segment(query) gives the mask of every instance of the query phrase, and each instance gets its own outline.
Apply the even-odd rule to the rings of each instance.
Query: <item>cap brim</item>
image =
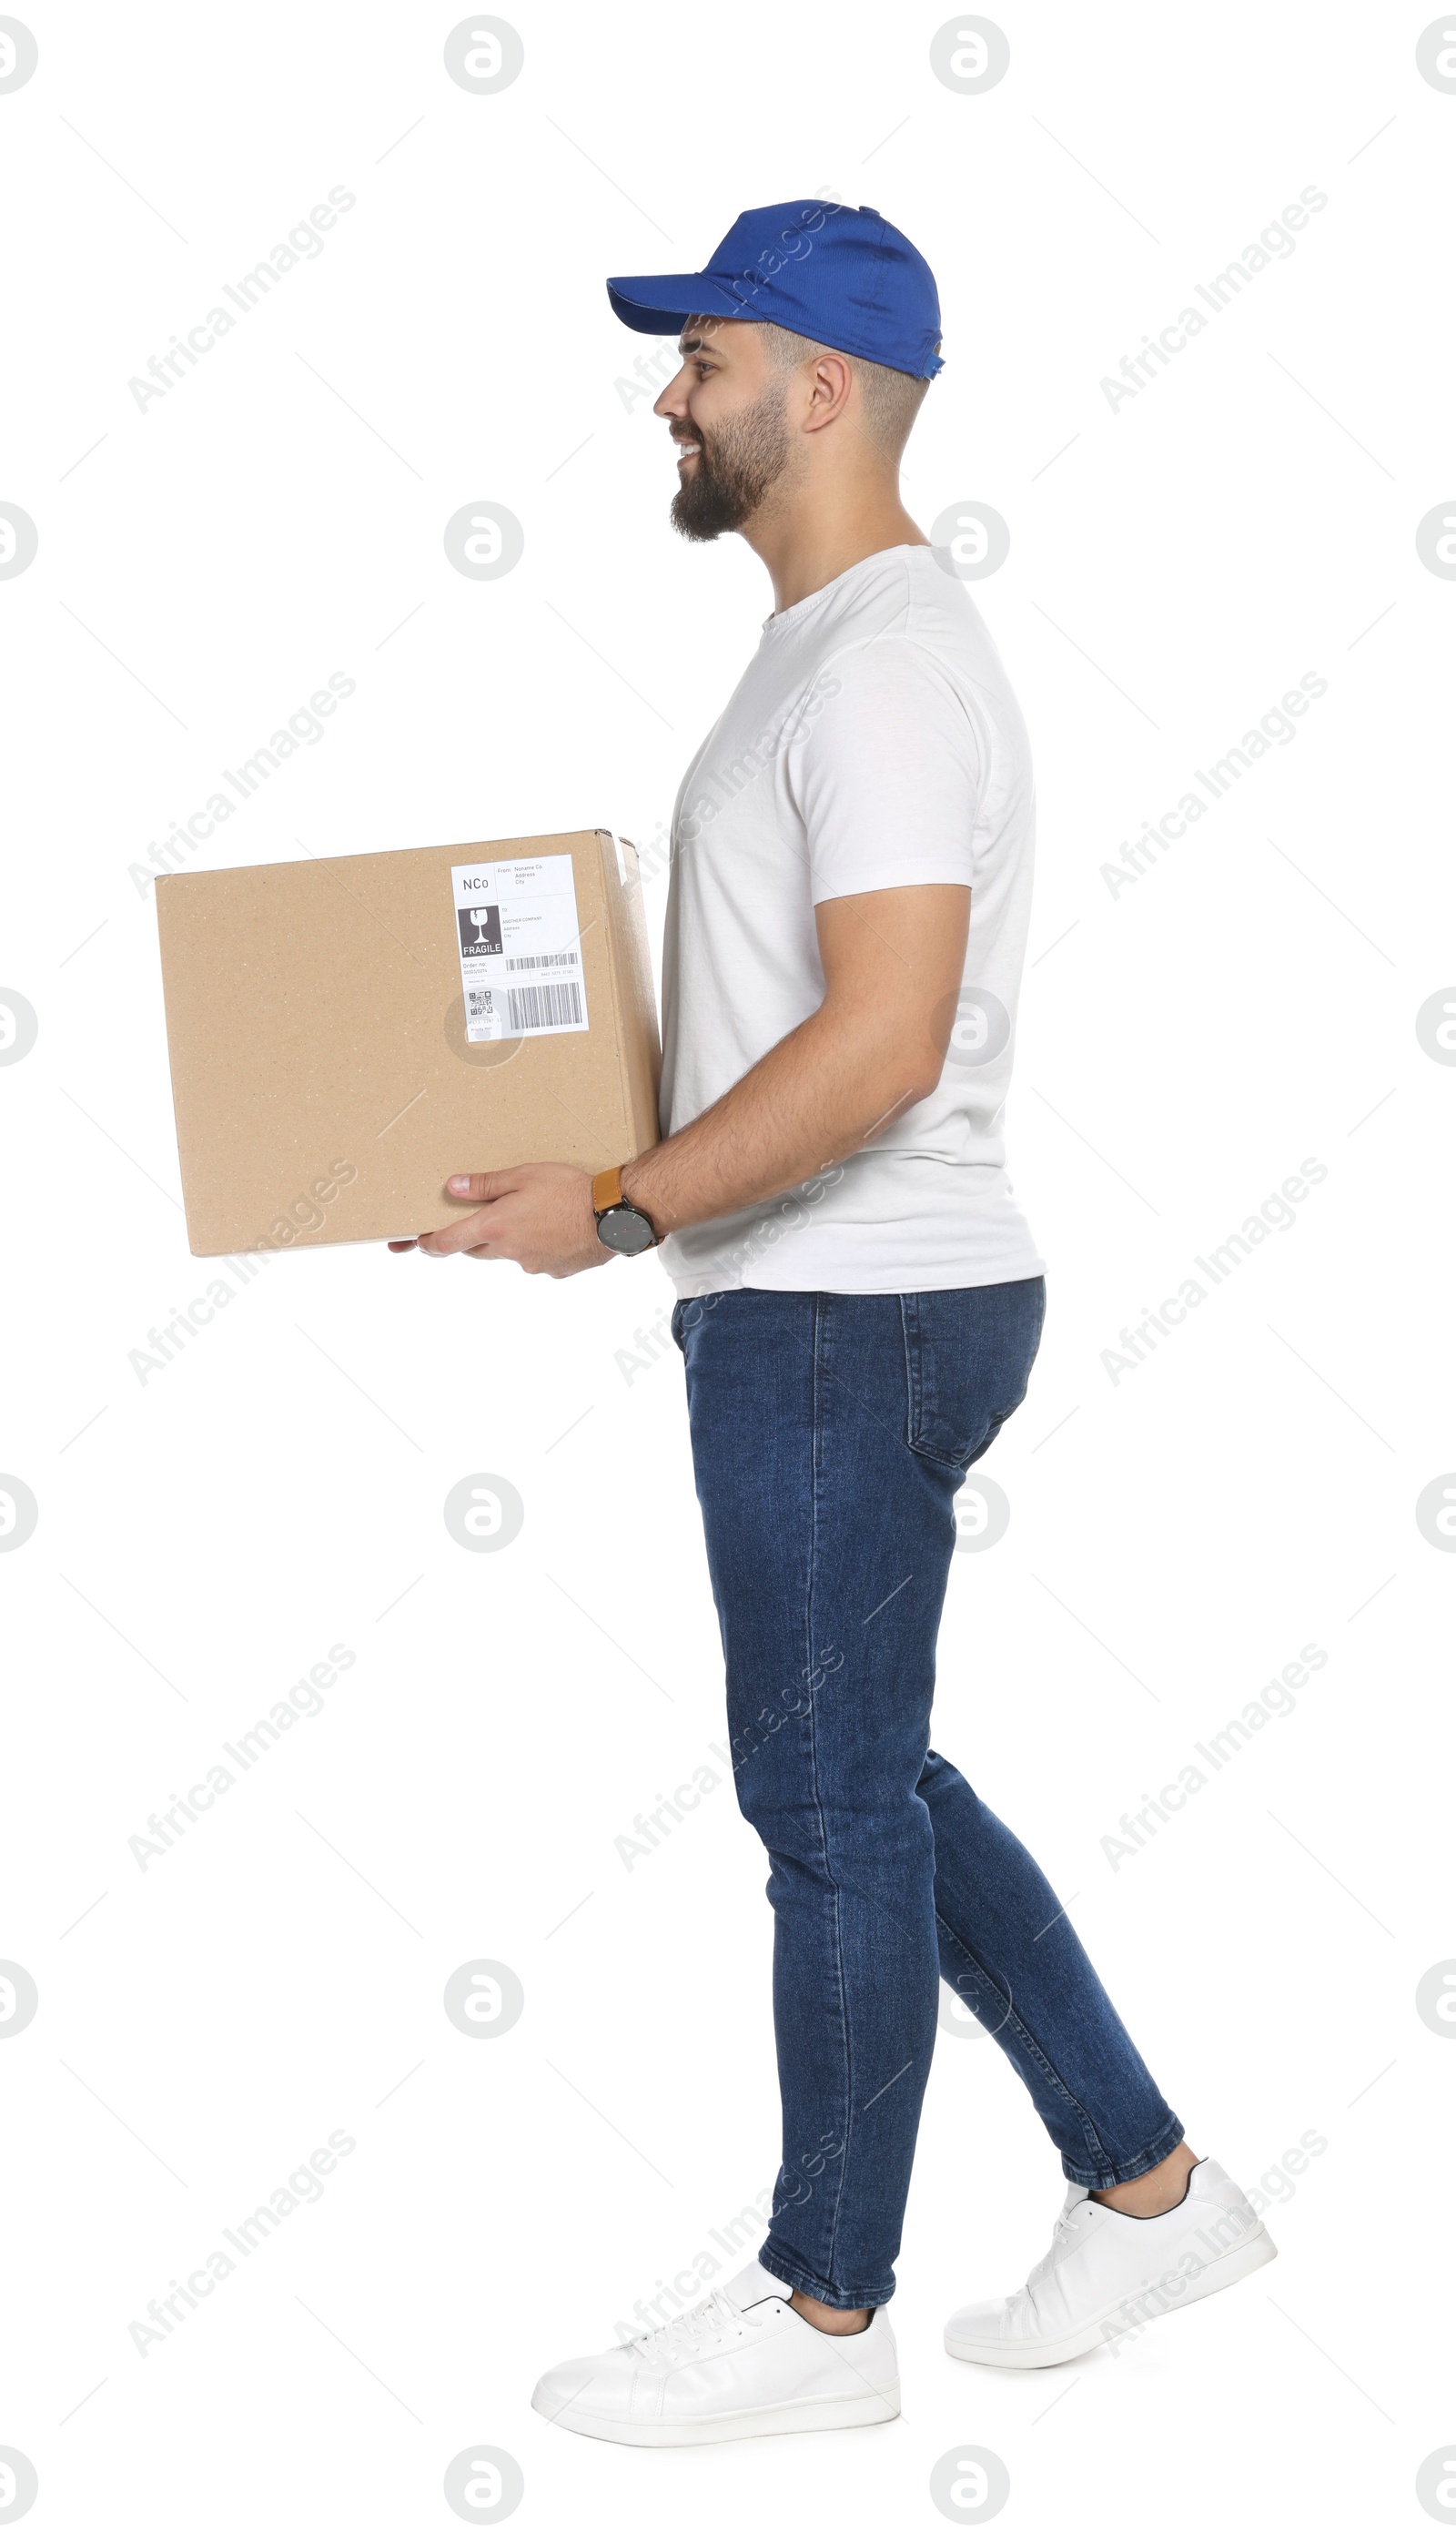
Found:
[[[703,273],[608,277],[607,287],[614,312],[625,325],[637,332],[659,335],[678,334],[690,316],[700,315],[740,320],[749,314],[743,304]]]

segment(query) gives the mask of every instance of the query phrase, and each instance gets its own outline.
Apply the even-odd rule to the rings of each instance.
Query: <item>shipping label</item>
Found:
[[[571,855],[560,855],[457,866],[452,872],[468,1043],[588,1030],[588,1013]]]

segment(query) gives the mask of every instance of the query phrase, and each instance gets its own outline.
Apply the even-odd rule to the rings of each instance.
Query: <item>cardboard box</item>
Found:
[[[470,1207],[444,1194],[446,1175],[534,1160],[570,1162],[596,1172],[657,1142],[658,1027],[634,851],[601,829],[566,835],[430,848],[159,877],[156,896],[176,1120],[190,1250],[198,1256],[409,1235],[448,1224]]]

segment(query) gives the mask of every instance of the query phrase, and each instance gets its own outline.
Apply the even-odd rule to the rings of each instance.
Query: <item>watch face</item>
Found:
[[[625,1255],[634,1255],[652,1247],[655,1239],[651,1225],[643,1215],[628,1204],[620,1204],[603,1213],[598,1222],[599,1237],[609,1248]]]

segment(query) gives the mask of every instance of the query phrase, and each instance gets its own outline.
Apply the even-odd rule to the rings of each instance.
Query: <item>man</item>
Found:
[[[685,779],[677,805],[664,975],[664,1144],[598,1176],[547,1163],[451,1179],[479,1208],[421,1244],[561,1277],[658,1242],[677,1289],[694,1468],[723,1641],[737,1797],[769,1852],[783,2145],[768,2234],[757,2262],[665,2329],[546,2373],[534,2405],[567,2429],[634,2444],[670,2444],[886,2420],[900,2408],[889,2301],[942,1976],[997,2040],[1029,2091],[1071,2183],[1051,2249],[1018,2294],[957,2313],[945,2335],[952,2355],[1006,2366],[1054,2365],[1228,2283],[1275,2256],[1250,2206],[1215,2162],[1196,2158],[1034,1861],[928,1740],[936,1636],[955,1535],[954,1495],[1022,1398],[1043,1326],[1044,1269],[1006,1179],[1001,1128],[1031,890],[1032,782],[1024,727],[995,651],[963,584],[900,504],[900,453],[940,357],[934,277],[910,242],[874,211],[815,200],[744,213],[699,274],[612,279],[616,313],[639,332],[681,335],[682,367],[655,406],[679,450],[674,525],[692,540],[740,533],[769,570],[775,603],[754,659]]]

